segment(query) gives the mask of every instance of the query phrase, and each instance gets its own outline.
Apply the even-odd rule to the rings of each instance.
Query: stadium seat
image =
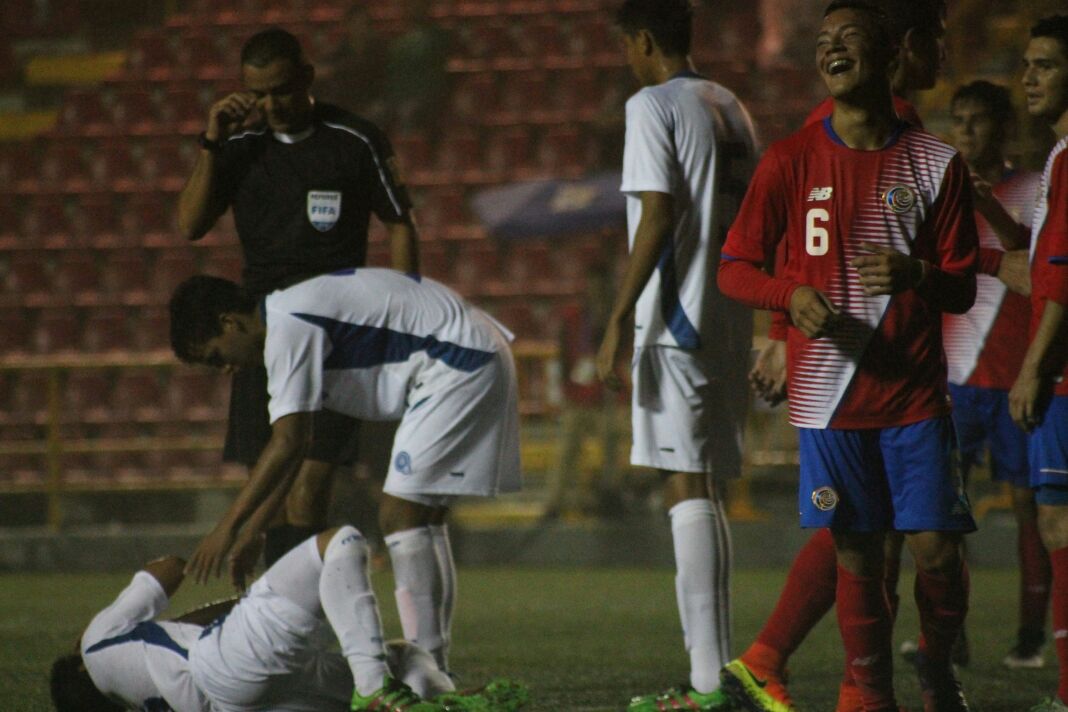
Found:
[[[551,118],[547,74],[541,70],[507,73],[501,92],[500,102],[493,118],[495,123],[520,124],[537,123]]]
[[[68,223],[63,200],[61,196],[37,196],[28,201],[22,215],[21,232],[27,244],[45,245],[50,244],[65,244],[71,231]]]
[[[129,322],[125,310],[121,307],[98,307],[89,311],[84,325],[81,346],[84,351],[91,353],[116,352],[129,351],[131,338],[129,331]]]
[[[192,74],[197,80],[206,81],[214,81],[222,78],[232,71],[231,57],[228,48],[227,35],[211,31],[205,32],[188,33],[183,39],[181,51],[182,61],[186,62]],[[206,120],[206,111],[201,118]]]
[[[156,259],[151,288],[154,292],[154,296],[162,302],[168,301],[174,290],[181,282],[199,272],[199,266],[192,248],[171,248],[161,250]]]
[[[493,129],[487,134],[484,156],[487,170],[502,181],[521,180],[531,177],[536,171],[533,161],[533,153],[530,129],[526,126],[519,125]]]
[[[130,316],[132,337],[131,347],[136,351],[143,352],[163,351],[170,352],[171,348],[169,335],[170,323],[169,310],[167,304],[147,304],[136,309],[136,315]]]
[[[175,201],[172,196],[156,192],[132,194],[127,202],[123,217],[124,239],[128,240],[128,244],[174,244],[176,235]]]
[[[444,181],[459,179],[461,181],[479,181],[483,173],[481,159],[481,151],[479,135],[473,131],[466,129],[459,129],[445,135],[442,139],[437,154],[437,171]]]
[[[172,136],[155,139],[149,142],[140,160],[138,170],[142,186],[167,193],[175,193],[181,190],[190,173],[197,148],[195,143],[187,139]]]
[[[5,410],[7,414],[6,419],[11,423],[47,423],[49,408],[49,388],[50,376],[45,370],[24,370],[13,372],[14,381],[11,387],[10,399]]]
[[[53,292],[56,263],[54,252],[49,250],[19,250],[5,253],[6,271],[4,282],[5,298],[16,298],[27,304],[39,304],[51,301]]]
[[[395,135],[390,138],[392,145],[403,175],[409,185],[422,183],[432,164],[432,148],[429,137],[422,131],[406,131]]]
[[[197,422],[212,422],[226,417],[228,400],[230,392],[229,377],[221,373],[201,368],[191,367],[183,365],[171,371],[165,397],[169,416],[182,421]]]
[[[60,298],[83,304],[98,301],[100,294],[100,277],[97,257],[93,250],[62,250],[56,261],[55,274],[53,282],[54,295]]]
[[[75,226],[77,232],[84,236],[83,244],[90,244],[97,248],[114,245],[118,242],[120,233],[119,228],[119,220],[114,198],[110,193],[100,193],[81,196],[79,203],[79,219],[83,223],[79,226]]]
[[[162,128],[162,124],[159,118],[156,106],[151,95],[147,90],[131,88],[122,90],[117,93],[116,102],[112,112],[113,123],[116,130],[134,135],[147,135],[159,132]]]
[[[67,374],[63,390],[63,408],[67,418],[86,423],[105,423],[112,417],[110,407],[114,378],[114,372],[97,369],[74,369]]]
[[[120,371],[116,377],[112,402],[116,417],[129,422],[152,423],[160,421],[164,416],[164,401],[160,375],[155,369],[135,368]]]
[[[83,159],[83,155],[86,151],[86,146],[79,141],[63,141],[53,140],[48,145],[43,156],[40,160],[40,169],[37,189],[58,192],[74,192],[83,191],[89,187],[89,177],[86,163]]]
[[[109,109],[105,103],[105,94],[98,89],[79,89],[69,89],[64,98],[57,121],[56,132],[61,135],[68,136],[101,135],[110,131],[112,121]]]
[[[136,189],[139,183],[135,171],[135,163],[132,156],[129,142],[120,139],[103,141],[98,147],[95,158],[90,168],[92,185],[95,189],[122,192],[128,192]]]
[[[31,324],[23,308],[8,307],[0,310],[0,355],[21,354],[29,351],[31,343]]]
[[[37,315],[32,341],[32,350],[39,354],[63,353],[77,351],[80,346],[81,339],[83,318],[75,309],[69,306],[47,308],[40,310]]]
[[[194,135],[200,132],[205,126],[209,107],[203,106],[200,99],[200,92],[196,86],[190,85],[172,85],[160,103],[159,108],[161,121],[168,132],[176,134]]]
[[[106,251],[101,276],[101,290],[109,298],[125,304],[140,304],[146,301],[150,292],[149,279],[151,268],[149,251],[139,248],[125,248]]]
[[[36,172],[38,164],[34,158],[36,146],[29,141],[7,144],[0,144],[0,185],[5,186],[4,192],[26,192],[25,188],[36,188]]]
[[[156,30],[139,30],[133,39],[128,55],[126,71],[131,78],[156,82],[165,82],[184,75],[188,70],[188,65],[183,63],[177,49],[179,39],[175,33],[166,33]]]

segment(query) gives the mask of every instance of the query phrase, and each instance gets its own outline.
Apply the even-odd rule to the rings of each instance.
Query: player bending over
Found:
[[[312,414],[323,408],[366,420],[399,420],[380,510],[381,523],[396,579],[396,600],[406,639],[429,651],[446,673],[456,578],[448,539],[440,537],[448,508],[457,496],[491,496],[520,489],[516,377],[506,331],[483,312],[464,302],[457,294],[433,280],[385,269],[357,268],[314,278],[256,300],[237,284],[217,277],[195,276],[179,286],[171,300],[172,344],[181,360],[229,369],[266,364],[273,435],[249,480],[220,522],[198,547],[187,568],[200,581],[220,573],[228,557],[238,573],[245,570],[258,537],[285,496],[312,433]]]
[[[183,580],[185,562],[174,556],[149,562],[111,604],[94,617],[78,642],[78,652],[57,659],[52,668],[50,684],[53,703],[59,712],[109,712],[128,708],[150,712],[233,712],[257,710],[324,712],[348,710],[436,712],[453,709],[468,710],[516,709],[525,701],[526,689],[502,680],[491,683],[482,694],[459,696],[428,653],[406,642],[384,644],[377,603],[368,578],[368,548],[361,534],[349,525],[313,536],[278,560],[235,605],[232,601],[172,621],[158,619]],[[330,650],[331,629],[340,643],[341,655]]]
[[[916,593],[928,663],[922,671],[925,711],[938,712],[968,709],[950,663],[950,652],[967,609],[967,572],[959,551],[960,534],[975,528],[949,455],[953,442],[941,341],[941,312],[964,312],[974,303],[977,241],[967,167],[953,148],[899,119],[894,110],[889,78],[898,52],[884,12],[864,0],[840,0],[828,6],[817,42],[817,67],[835,102],[832,116],[771,147],[762,160],[724,249],[718,282],[724,293],[750,306],[789,312],[792,322],[788,335],[791,421],[800,428],[802,526],[831,528],[837,557],[836,607],[849,669],[866,712],[895,712],[891,650],[892,616],[885,587],[883,546],[888,530],[904,531],[918,567]],[[782,241],[787,257],[775,278],[761,270]]]

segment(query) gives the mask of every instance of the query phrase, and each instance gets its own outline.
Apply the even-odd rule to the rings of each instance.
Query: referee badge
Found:
[[[307,195],[307,215],[310,222],[318,231],[324,232],[330,230],[337,222],[340,216],[342,195],[340,191],[309,191]]]
[[[827,486],[816,489],[811,495],[811,499],[815,507],[821,511],[830,511],[835,509],[839,501],[839,497],[834,489]]]
[[[881,197],[883,201],[891,211],[897,214],[903,214],[911,210],[916,205],[916,195],[912,189],[905,185],[901,184],[892,185]]]

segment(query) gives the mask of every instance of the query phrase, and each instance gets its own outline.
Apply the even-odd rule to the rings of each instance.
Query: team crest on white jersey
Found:
[[[307,195],[307,216],[313,227],[322,232],[329,230],[336,224],[340,216],[342,194],[338,191],[309,191]]]
[[[830,200],[833,194],[833,187],[814,187],[808,197],[808,202],[817,202]]]
[[[901,184],[894,184],[882,196],[883,201],[891,211],[897,214],[904,214],[911,210],[916,204],[916,194],[912,189],[905,185]]]

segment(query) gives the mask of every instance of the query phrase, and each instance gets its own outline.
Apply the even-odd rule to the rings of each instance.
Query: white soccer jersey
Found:
[[[264,302],[267,331],[265,355],[270,397],[269,411],[272,423],[284,415],[324,408],[368,420],[398,420],[416,400],[427,399],[486,366],[501,347],[503,328],[481,311],[467,304],[456,293],[434,280],[386,269],[357,268],[315,278],[269,295]]]
[[[644,88],[629,99],[626,106],[626,136],[621,190],[627,197],[629,243],[632,249],[641,214],[641,192],[670,193],[675,203],[675,232],[635,307],[635,346],[664,345],[697,350],[704,338],[720,338],[734,333],[734,326],[741,320],[740,330],[749,331],[745,313],[718,293],[714,271],[719,262],[721,245],[743,199],[757,159],[757,142],[754,127],[745,109],[730,90],[687,71],[659,85]]]
[[[112,604],[95,616],[81,638],[81,651],[84,663],[94,684],[102,693],[134,709],[150,712],[169,710],[176,712],[209,712],[211,708],[207,698],[194,684],[188,664],[188,650],[196,641],[202,630],[201,626],[171,622],[159,622],[152,620],[167,607],[168,599],[160,583],[149,573],[140,570]]]

